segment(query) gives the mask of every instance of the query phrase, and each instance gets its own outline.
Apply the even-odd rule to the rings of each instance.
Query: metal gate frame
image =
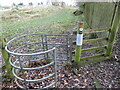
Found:
[[[26,89],[28,88],[27,83],[28,82],[34,82],[41,81],[50,77],[56,76],[55,77],[55,82],[43,88],[48,88],[54,85],[55,85],[56,88],[57,82],[57,61],[60,61],[58,60],[63,61],[68,61],[69,59],[68,51],[69,37],[68,35],[63,35],[51,34],[37,33],[35,34],[30,34],[21,36],[17,38],[15,38],[9,41],[6,46],[5,48],[6,50],[10,55],[9,61],[12,67],[13,67],[12,72],[15,77],[15,81],[17,85],[21,88],[25,88]],[[44,51],[40,52],[27,54],[22,53],[18,53],[14,52],[19,49],[19,47],[14,50],[15,51],[10,51],[9,49],[11,46],[10,44],[14,42],[12,41],[17,41],[17,39],[23,38],[25,39],[24,42],[26,42],[26,37],[28,36],[32,36],[33,35],[41,35],[41,40],[42,38],[41,42],[38,43],[41,43]],[[29,60],[33,62],[34,61],[39,61],[43,59],[43,58],[47,59],[51,59],[52,61],[52,62],[46,65],[34,68],[24,68],[22,63],[24,62],[21,62],[21,58],[19,57],[32,56],[40,55],[43,54],[45,55],[40,59],[38,60]],[[30,80],[26,79],[26,77],[24,73],[24,70],[30,71],[35,70],[39,70],[46,67],[51,66],[49,65],[54,65],[54,73],[50,75],[40,79]],[[58,47],[63,45],[64,47],[65,45],[66,51],[66,56],[67,54],[66,60],[65,59],[61,59],[56,57],[57,53],[56,48],[60,48]],[[54,36],[54,37],[58,36],[62,36],[66,38],[66,39],[65,43],[49,43],[48,40],[49,36]],[[22,71],[22,75],[24,78],[19,77],[16,73],[17,73],[18,70],[21,70]],[[21,86],[18,82],[18,80],[26,82],[25,83],[25,87]],[[51,52],[53,52],[53,58],[49,58],[48,55]],[[12,60],[12,57],[14,57],[14,56],[18,58],[13,62]],[[48,45],[50,45],[53,47],[50,49],[48,49]],[[18,66],[16,66],[16,62],[19,62],[20,65]],[[31,43],[30,41],[29,43]]]

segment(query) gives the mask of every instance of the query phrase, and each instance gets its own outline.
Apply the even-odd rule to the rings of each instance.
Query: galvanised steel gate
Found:
[[[68,35],[61,35],[43,34],[40,33],[36,34],[32,34],[26,35],[16,38],[13,39],[8,42],[6,48],[5,46],[6,51],[10,54],[10,58],[9,61],[13,68],[12,72],[16,79],[15,80],[17,85],[21,88],[30,88],[32,86],[38,85],[35,87],[40,88],[42,88],[55,87],[57,83],[57,65],[59,64],[63,64],[62,60],[63,61],[68,61],[68,51],[69,47],[68,43]],[[42,76],[40,75],[44,73],[46,75],[42,75]],[[43,82],[45,83],[43,85],[42,81]],[[34,85],[32,84],[37,83]],[[42,65],[39,64],[42,63]],[[44,82],[44,81],[46,81],[48,82]]]

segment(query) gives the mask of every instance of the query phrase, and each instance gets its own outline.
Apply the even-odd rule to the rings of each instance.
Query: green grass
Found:
[[[50,14],[45,11],[44,14],[46,16],[38,17],[30,19],[23,20],[10,22],[9,21],[7,22],[3,22],[2,25],[3,32],[2,32],[4,35],[8,40],[17,36],[24,35],[22,34],[35,33],[45,33],[60,34],[67,33],[71,31],[73,27],[76,23],[76,20],[80,17],[78,16],[74,16],[73,13],[75,10],[76,9],[66,8],[62,8],[62,9],[58,7],[55,7],[59,9],[54,10],[55,9],[53,8],[50,9],[54,9],[52,10],[50,10]],[[43,11],[42,12],[43,14]]]
[[[8,11],[4,13],[3,12],[2,19],[4,19],[1,24],[2,26],[2,32],[0,32],[1,33],[4,35],[7,40],[8,41],[13,38],[16,37],[26,34],[35,33],[44,33],[57,34],[61,34],[70,32],[75,25],[78,18],[79,17],[74,16],[73,13],[76,10],[74,9],[69,8],[55,7],[51,7],[47,8],[43,8],[39,10],[38,9],[38,8],[27,9],[17,10],[16,9],[14,10]],[[39,17],[33,17],[31,18],[32,15],[36,15],[36,14],[38,15],[39,13]],[[10,69],[10,66],[6,66],[8,67],[4,67],[3,69],[5,68]],[[26,14],[25,11],[26,11],[30,12]],[[4,55],[5,57],[7,56],[5,55]],[[26,17],[27,16],[29,17]],[[7,61],[6,62],[7,64]]]

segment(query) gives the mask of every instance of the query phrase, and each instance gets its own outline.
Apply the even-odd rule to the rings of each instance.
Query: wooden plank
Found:
[[[105,46],[99,47],[95,47],[86,49],[82,49],[82,52],[86,52],[89,51],[102,49],[107,47],[106,44]]]
[[[83,43],[91,43],[104,40],[107,40],[109,38],[96,38],[98,39],[94,39],[84,40]]]
[[[111,25],[112,17],[114,10],[115,4],[111,3],[107,3],[103,2],[105,3],[101,2],[103,3],[99,2],[95,2],[91,3],[85,3],[85,11],[84,16],[85,14],[85,19],[89,27],[94,28],[107,28],[105,27],[109,28]]]
[[[91,43],[104,40],[108,40],[108,38],[99,38],[95,39],[83,40],[83,43]],[[72,44],[75,45],[76,45],[76,41],[73,41]]]
[[[104,32],[108,32],[110,30],[106,29],[102,29],[104,30],[97,29],[99,30],[84,30],[83,32],[84,34],[95,33]]]
[[[90,5],[87,5],[87,8],[85,8],[85,12],[87,13],[84,13],[88,15],[85,15],[85,19],[87,23],[89,28],[93,29],[104,28],[109,28],[107,29],[111,28],[111,26],[112,18],[115,6],[115,4],[113,3],[100,3],[96,2],[98,3],[86,3]],[[101,32],[96,34],[98,38],[99,38],[103,37],[108,36],[109,33],[108,32],[102,33]],[[107,42],[103,41],[101,43],[103,44]],[[89,12],[92,12],[92,16],[91,18],[91,13]],[[93,6],[93,8],[90,7]]]
[[[79,59],[82,60],[86,60],[96,58],[103,56],[104,56],[104,53],[100,54],[97,54],[93,56],[86,57]]]
[[[84,49],[82,49],[82,52],[93,51],[93,50],[97,50],[105,48],[107,48],[107,45],[100,47],[96,47]],[[75,54],[75,51],[72,51],[72,54]]]
[[[111,55],[111,56],[101,58],[89,61],[82,61],[79,63],[79,67],[83,66],[88,64],[95,63],[102,61],[107,60],[114,56],[115,55]]]
[[[120,23],[120,7],[117,6],[115,14],[113,21],[112,28],[111,26],[111,31],[109,35],[109,40],[108,41],[109,43],[107,49],[106,56],[108,56],[112,54],[112,51],[114,43],[116,38],[116,34],[117,34]]]
[[[87,29],[89,30],[85,30],[84,29],[83,34],[95,33],[104,32],[108,32],[110,30],[108,29],[95,29],[97,30],[93,29]],[[77,31],[74,31],[73,34],[77,34]]]

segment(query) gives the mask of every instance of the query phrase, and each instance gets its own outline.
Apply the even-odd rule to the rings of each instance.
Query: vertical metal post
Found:
[[[45,40],[46,46],[46,50],[48,50],[47,39],[47,35],[45,35]],[[48,59],[48,53],[46,54],[47,56]]]
[[[20,66],[22,73],[24,79],[25,85],[25,89],[27,90],[27,86],[26,77],[24,73],[22,63],[20,59],[20,56],[18,56],[18,60],[20,64]]]
[[[69,57],[68,52],[68,34],[66,37],[66,43],[67,41],[66,45],[67,55],[67,63],[69,59],[68,55]]]
[[[27,45],[27,40],[29,38],[25,36],[24,38],[24,42],[26,42],[26,47]],[[30,75],[30,71],[28,69],[28,78]],[[26,51],[29,52],[28,48],[26,48]],[[30,65],[30,58],[28,62],[29,62]],[[25,75],[24,78],[26,79]],[[26,85],[27,86],[27,82]],[[30,83],[30,82],[29,81],[29,83]],[[28,87],[26,87],[26,88],[27,88]]]
[[[69,45],[70,51],[70,57],[69,58],[71,63],[72,61],[72,35],[70,35],[69,39],[69,43],[70,47]]]
[[[53,57],[54,63],[54,67],[55,79],[55,87],[57,87],[57,68],[56,64],[57,66],[56,59],[56,47],[53,51]]]
[[[43,50],[45,50],[44,43],[44,35],[41,35],[42,41]],[[44,57],[45,59],[45,55],[44,53]]]
[[[14,80],[12,78],[11,84],[12,82],[12,89],[14,85]]]
[[[75,62],[80,62],[80,60],[82,48],[83,34],[82,35],[83,27],[83,23],[79,23],[78,26],[77,36],[76,41],[76,45],[75,58]]]

